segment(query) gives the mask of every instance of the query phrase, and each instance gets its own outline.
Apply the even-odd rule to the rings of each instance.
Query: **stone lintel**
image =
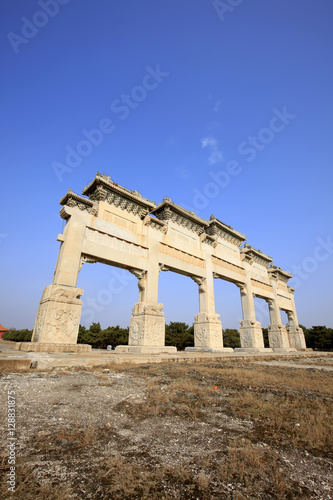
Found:
[[[215,236],[230,242],[238,247],[240,247],[243,242],[246,241],[246,236],[241,233],[237,231],[231,226],[226,224],[219,220],[212,214],[208,222],[208,226],[206,229],[206,233],[212,236]]]
[[[269,256],[265,254],[260,250],[256,249],[249,245],[250,244],[245,243],[244,247],[240,249],[241,259],[244,261],[255,262],[261,265],[266,268],[267,268],[272,261],[273,261],[272,257]]]
[[[267,271],[272,279],[279,280],[285,283],[286,283],[292,278],[292,274],[282,270],[281,268],[271,264]]]

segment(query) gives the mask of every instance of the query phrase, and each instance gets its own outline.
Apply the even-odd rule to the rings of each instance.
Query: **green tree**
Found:
[[[240,337],[239,333],[237,329],[227,329],[223,330],[223,343],[224,347],[238,348],[241,347],[240,341]]]
[[[264,346],[265,348],[269,348],[269,341],[268,332],[268,328],[262,328],[263,334]]]
[[[32,335],[33,330],[23,329],[21,330],[9,331],[4,333],[1,339],[14,341],[18,342],[31,341]]]
[[[321,326],[317,325],[318,326],[313,326],[309,329],[303,329],[305,336],[307,347],[309,347],[317,350],[328,351],[333,349],[333,329],[325,326]]]
[[[176,346],[178,350],[184,350],[186,347],[190,347],[194,345],[194,326],[189,327],[186,323],[180,322],[171,322],[165,326],[165,346]]]

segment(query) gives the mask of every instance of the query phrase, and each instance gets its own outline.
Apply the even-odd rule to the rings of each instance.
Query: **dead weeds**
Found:
[[[54,423],[46,429],[38,425],[33,410],[31,420],[21,421],[22,428],[30,437],[21,442],[18,464],[16,498],[20,500],[35,498],[49,500],[86,498],[91,500],[114,499],[128,500],[141,499],[228,499],[232,500],[263,499],[332,499],[331,490],[333,475],[332,459],[333,455],[332,382],[330,373],[258,365],[252,361],[233,362],[228,363],[130,365],[115,365],[111,369],[74,372],[57,376],[45,373],[41,376],[52,383],[53,391],[67,383],[64,395],[70,401],[73,420],[68,417],[66,400],[55,407],[54,399],[38,409]],[[18,402],[25,397],[27,406],[33,392],[36,402],[48,395],[37,393],[27,378],[27,388],[18,395]],[[90,384],[90,403],[83,381]],[[1,470],[7,472],[4,450]],[[4,482],[0,493],[5,499],[6,489]],[[19,374],[19,385],[27,375]]]

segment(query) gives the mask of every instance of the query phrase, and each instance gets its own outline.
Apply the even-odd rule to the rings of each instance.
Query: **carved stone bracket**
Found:
[[[165,222],[161,220],[157,219],[154,218],[149,215],[146,215],[143,221],[144,225],[152,227],[152,228],[162,232],[165,234],[167,233],[168,229],[168,224]]]
[[[275,280],[276,281],[280,280],[284,283],[287,283],[292,276],[291,274],[284,271],[281,268],[271,264],[269,268],[268,267],[268,271],[270,278]]]
[[[241,260],[250,264],[254,263],[253,262],[253,257],[250,255],[246,253],[241,253],[240,256]]]
[[[77,207],[81,211],[86,211],[94,216],[98,216],[98,204],[91,200],[85,198],[75,193],[69,188],[69,189],[65,196],[60,200],[60,204],[64,206],[60,212],[61,217],[65,219],[68,218],[68,215],[64,209],[67,205],[67,207]]]
[[[240,291],[242,295],[247,295],[248,291],[247,286],[245,283],[237,282],[235,282],[236,286],[241,289],[240,290]]]
[[[159,266],[159,272],[164,271],[164,272],[169,271],[170,271],[170,268],[169,267],[165,265],[160,263]]]
[[[217,244],[216,238],[214,236],[210,236],[210,235],[206,233],[202,233],[200,236],[200,241],[206,244],[210,245],[214,248],[216,248]]]
[[[81,255],[79,266],[79,271],[81,270],[84,263],[97,263],[98,261],[98,260],[89,256],[83,255]]]
[[[146,285],[145,284],[146,271],[145,270],[129,269],[129,273],[130,272],[135,276],[137,277],[138,281],[138,285],[139,291],[141,291],[145,290]]]
[[[191,276],[191,279],[196,282],[199,286],[199,292],[206,292],[206,279],[202,277]]]

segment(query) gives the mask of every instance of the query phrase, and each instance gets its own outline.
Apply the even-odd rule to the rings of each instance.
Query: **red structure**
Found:
[[[8,329],[4,327],[0,324],[0,339],[4,333],[8,331]]]

